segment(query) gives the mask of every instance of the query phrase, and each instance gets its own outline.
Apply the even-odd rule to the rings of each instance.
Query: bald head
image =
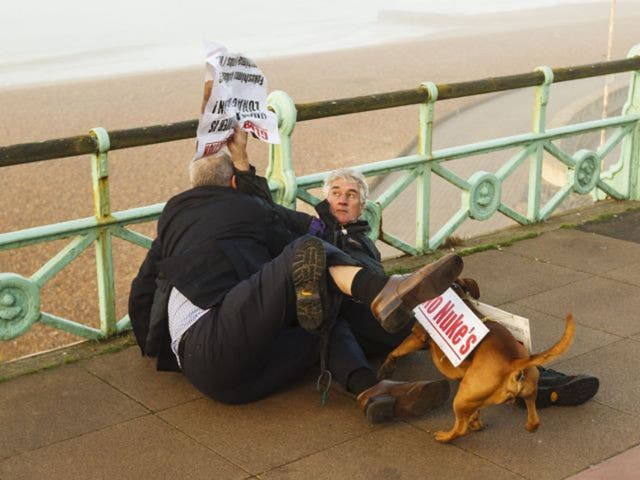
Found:
[[[215,155],[204,157],[190,163],[189,168],[189,176],[192,187],[207,186],[222,186],[227,187],[231,186],[231,181],[233,174],[233,164],[229,155],[224,152],[220,152]]]

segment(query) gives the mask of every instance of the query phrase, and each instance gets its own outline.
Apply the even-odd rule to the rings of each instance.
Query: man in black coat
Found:
[[[396,417],[420,415],[445,401],[449,393],[448,382],[378,382],[373,375],[352,377],[351,373],[368,366],[365,356],[345,322],[336,321],[336,309],[342,297],[356,298],[369,307],[374,318],[384,329],[392,332],[404,328],[411,310],[418,304],[441,293],[462,270],[462,259],[451,255],[410,275],[388,277],[361,264],[332,245],[307,234],[313,225],[309,216],[284,209],[264,199],[246,155],[246,134],[237,131],[228,146],[231,154],[199,159],[190,165],[190,175],[193,187],[169,200],[158,221],[158,233],[132,285],[129,303],[129,313],[137,340],[144,354],[158,357],[158,369],[181,370],[193,385],[206,395],[225,403],[242,403],[258,400],[298,378],[321,357],[326,370],[349,391],[355,394],[367,418],[372,422],[385,421]]]

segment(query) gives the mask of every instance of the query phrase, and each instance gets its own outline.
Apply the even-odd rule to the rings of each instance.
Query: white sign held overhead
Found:
[[[198,124],[196,152],[194,160],[217,153],[227,142],[232,135],[236,125],[261,140],[270,143],[280,143],[276,115],[267,109],[267,80],[261,71],[252,60],[240,54],[229,53],[225,47],[217,43],[205,42],[206,54],[207,54],[205,80],[213,82],[212,91]]]

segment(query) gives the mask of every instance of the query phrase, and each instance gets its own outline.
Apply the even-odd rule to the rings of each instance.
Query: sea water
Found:
[[[329,51],[436,35],[448,27],[431,23],[389,21],[389,11],[463,15],[525,9],[563,4],[584,3],[579,0],[283,0],[276,1],[254,0],[185,0],[161,3],[156,0],[112,0],[97,2],[82,0],[1,0],[0,5],[0,87],[5,87],[196,66],[204,63],[203,39],[224,44],[231,52],[241,52],[254,59],[313,52]]]

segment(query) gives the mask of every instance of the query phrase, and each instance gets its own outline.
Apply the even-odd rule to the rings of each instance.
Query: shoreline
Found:
[[[439,29],[430,33],[422,34],[373,43],[350,45],[340,49],[326,48],[267,56],[257,56],[253,58],[260,67],[263,63],[272,63],[295,62],[303,57],[329,55],[352,50],[367,50],[388,47],[400,47],[416,43],[469,38],[477,34],[497,34],[513,31],[519,28],[532,28],[531,17],[545,16],[543,27],[586,24],[601,18],[604,6],[608,7],[609,3],[602,0],[594,0],[581,6],[580,19],[568,21],[567,16],[570,10],[575,9],[575,5],[544,6],[536,8],[477,14],[435,14],[392,9],[382,11],[379,23],[399,23],[405,26],[419,25]],[[177,74],[202,70],[204,74],[204,54],[202,64],[178,65],[111,73],[82,77],[63,78],[50,81],[31,81],[0,86],[0,94],[16,90],[55,87],[66,85],[76,85],[81,86],[89,82],[103,82],[118,79],[134,79],[138,77]],[[635,4],[640,13],[640,3],[636,0],[619,2],[618,10],[632,9]],[[36,60],[19,63],[35,64]],[[469,29],[473,31],[473,35],[469,34]],[[90,52],[81,54],[89,56]],[[228,46],[232,51],[234,46]],[[80,56],[76,54],[69,56]]]

